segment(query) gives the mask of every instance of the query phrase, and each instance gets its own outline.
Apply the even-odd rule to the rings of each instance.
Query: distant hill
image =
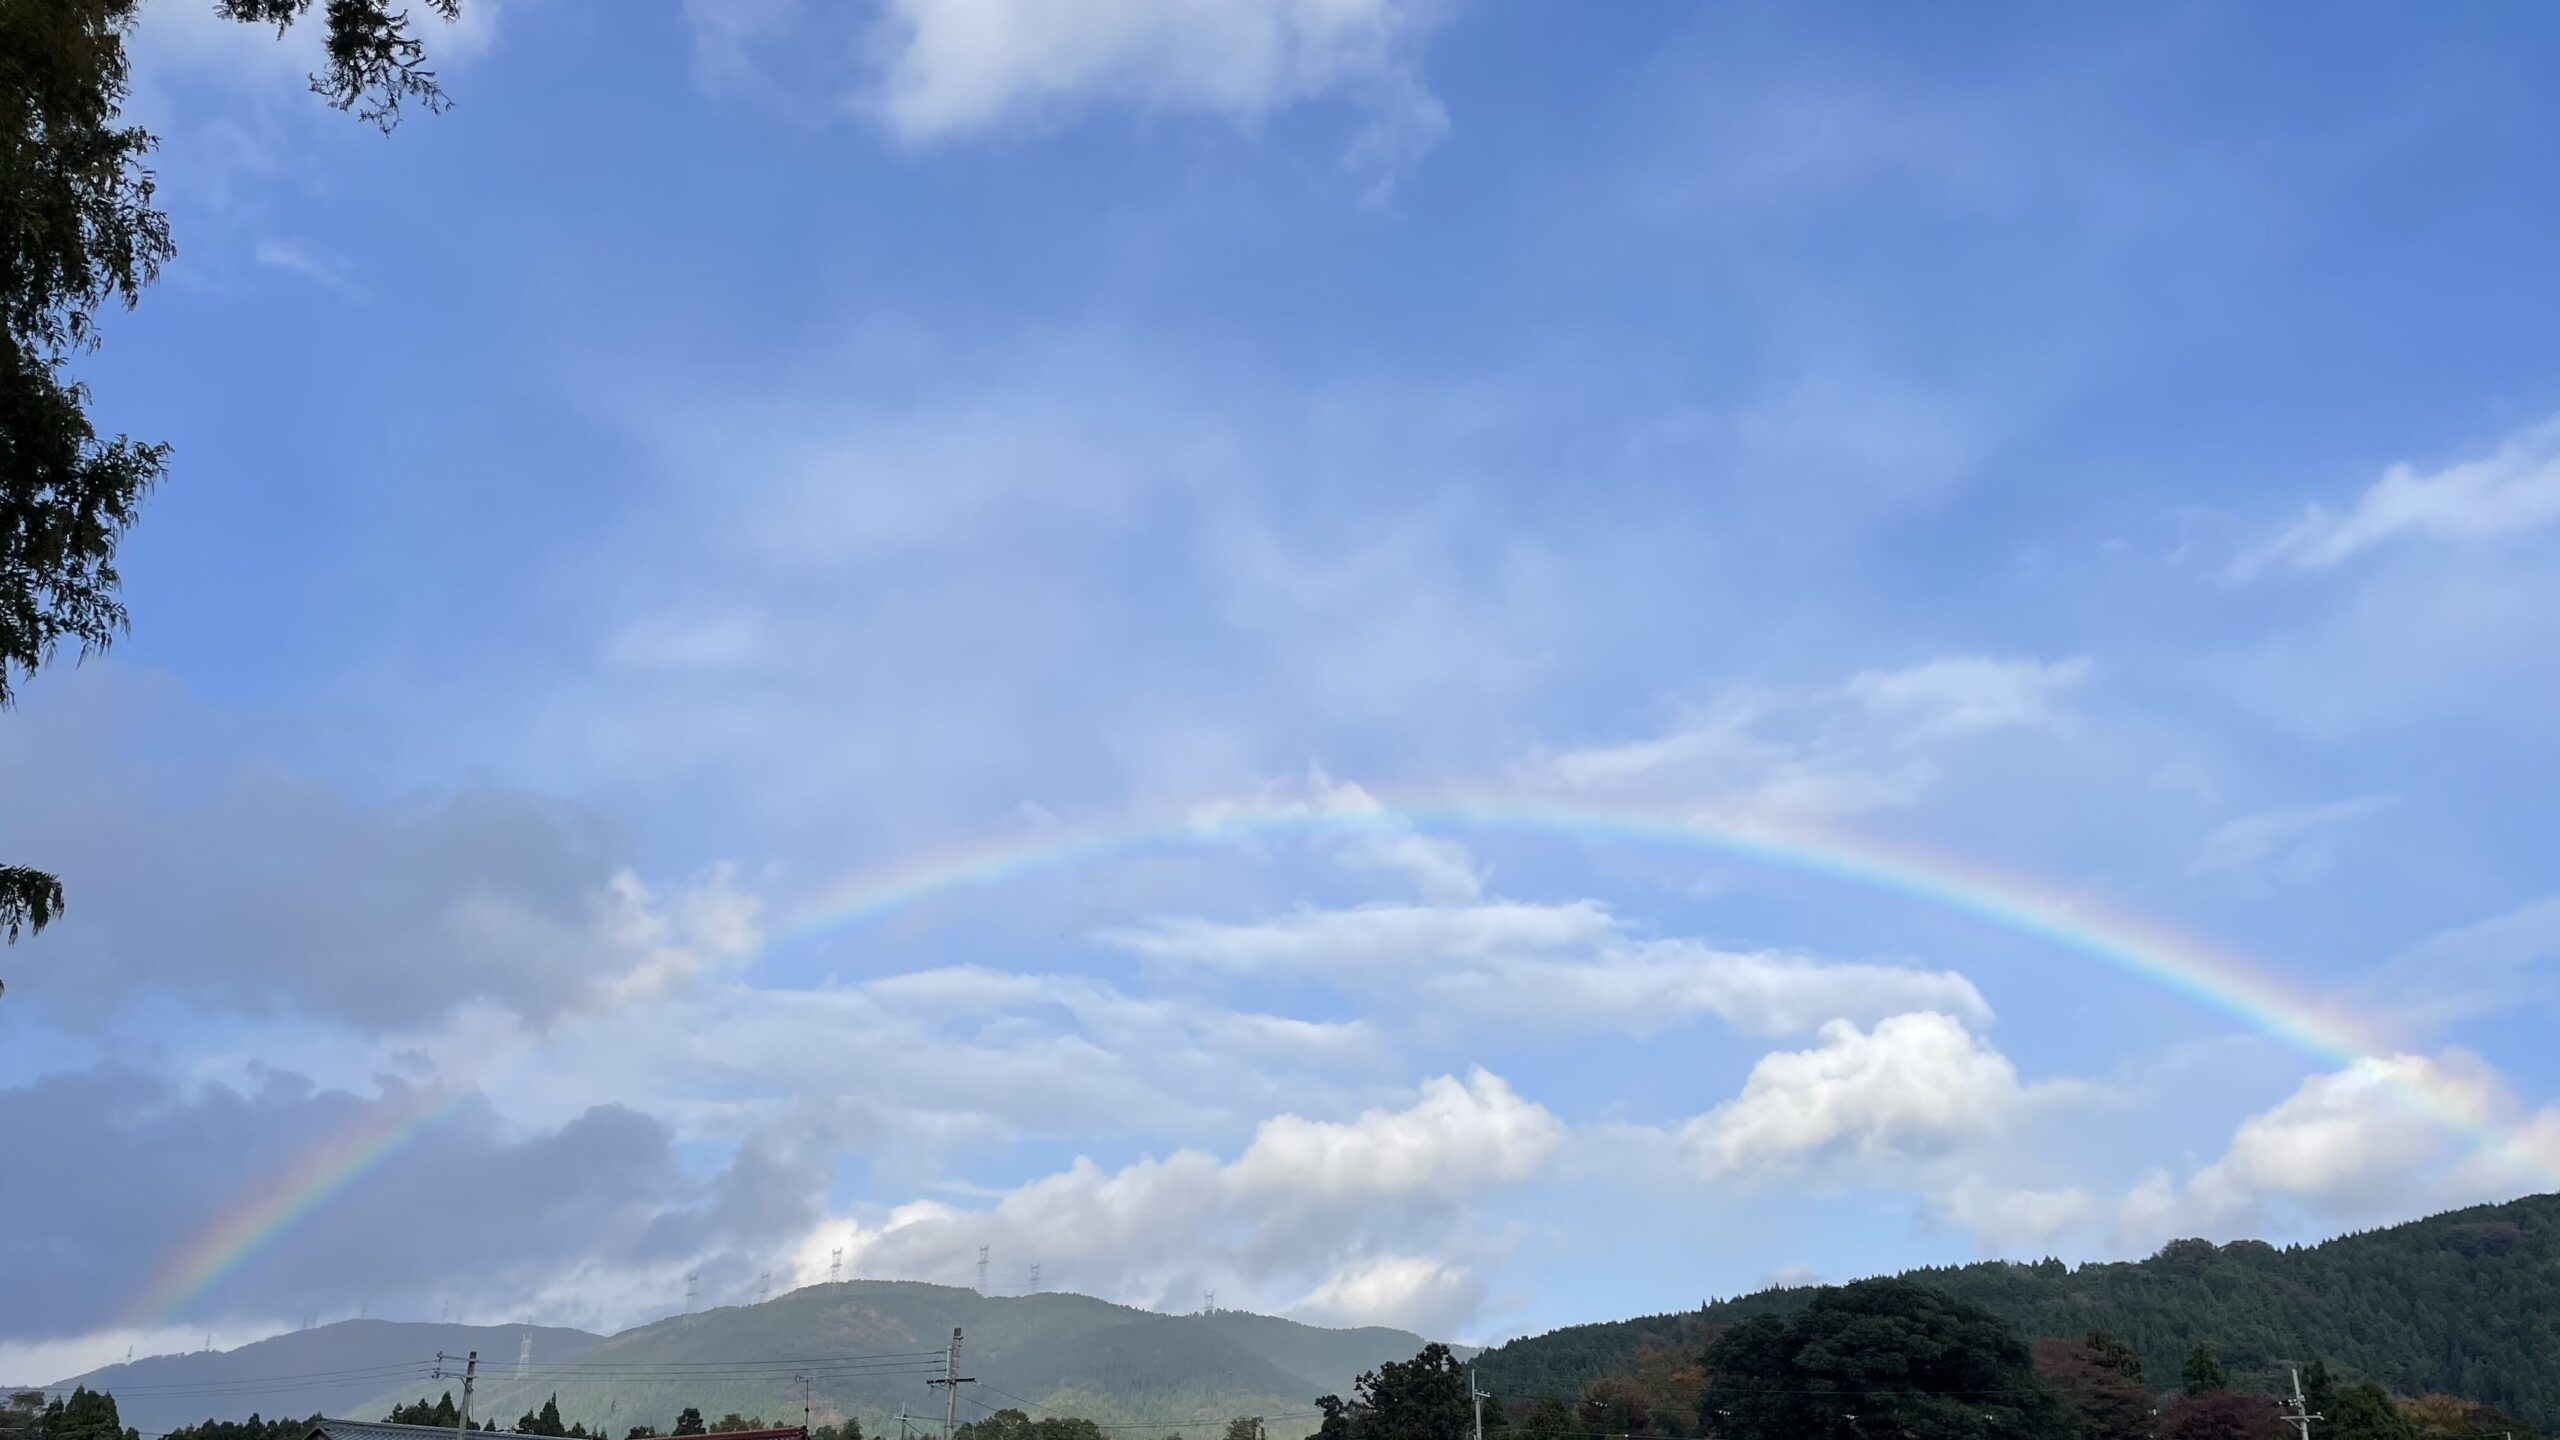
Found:
[[[1307,1411],[1319,1394],[1348,1392],[1357,1374],[1387,1360],[1409,1358],[1426,1343],[1422,1337],[1393,1329],[1332,1330],[1237,1311],[1174,1317],[1064,1292],[989,1298],[969,1289],[898,1281],[855,1281],[806,1287],[764,1302],[675,1317],[613,1336],[583,1353],[580,1373],[484,1376],[475,1413],[509,1421],[557,1393],[564,1418],[621,1433],[640,1422],[666,1429],[683,1406],[797,1424],[801,1387],[791,1378],[673,1378],[687,1367],[706,1373],[723,1361],[770,1361],[940,1350],[955,1326],[964,1330],[963,1372],[981,1382],[964,1390],[959,1413],[966,1420],[1004,1406],[1203,1436],[1237,1415],[1285,1416]],[[922,1373],[856,1375],[819,1373],[810,1386],[812,1417],[821,1424],[856,1415],[870,1434],[894,1433],[899,1407],[939,1423],[943,1404]],[[1268,1428],[1281,1439],[1313,1431],[1313,1421],[1274,1419]],[[368,1409],[386,1411],[394,1395],[386,1391]]]
[[[424,1370],[438,1351],[459,1355],[476,1349],[485,1359],[513,1361],[528,1334],[539,1357],[571,1359],[603,1338],[581,1330],[527,1325],[473,1326],[366,1320],[352,1320],[279,1335],[230,1350],[155,1356],[105,1367],[59,1382],[113,1391],[122,1421],[148,1435],[207,1418],[239,1419],[255,1411],[268,1416],[354,1413],[377,1419],[360,1408],[391,1386],[394,1371],[414,1374]],[[418,1379],[402,1383],[412,1399],[429,1382]]]
[[[2398,1394],[2448,1393],[2499,1406],[2547,1432],[2560,1428],[2560,1195],[2539,1195],[2501,1205],[2476,1207],[2304,1247],[2181,1240],[2143,1261],[2084,1265],[1994,1262],[1905,1273],[1998,1313],[2030,1339],[2108,1328],[2140,1351],[2154,1389],[2173,1389],[2184,1357],[2199,1340],[2216,1348],[2235,1386],[2272,1392],[2284,1365],[2321,1358],[2351,1378],[2371,1378]],[[1479,1382],[1505,1398],[1553,1395],[1570,1400],[1603,1375],[1659,1379],[1674,1362],[1688,1365],[1722,1326],[1757,1315],[1791,1313],[1820,1291],[1816,1286],[1761,1291],[1694,1311],[1571,1327],[1510,1342],[1478,1357]]]

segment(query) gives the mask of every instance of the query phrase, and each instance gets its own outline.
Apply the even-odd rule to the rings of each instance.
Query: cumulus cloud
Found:
[[[1845,1020],[1824,1024],[1814,1049],[1767,1054],[1754,1065],[1739,1095],[1689,1123],[1683,1137],[1703,1167],[1712,1175],[1783,1169],[1824,1157],[1900,1158],[1933,1155],[1996,1132],[2035,1097],[2009,1060],[1948,1015],[1920,1012],[1886,1018],[1867,1031]]]
[[[2088,1191],[2078,1187],[2045,1190],[2003,1186],[1968,1177],[1940,1198],[1940,1208],[1947,1221],[1969,1232],[1983,1254],[2009,1256],[2038,1252],[2098,1214],[2101,1202]]]
[[[2272,1192],[2315,1200],[2344,1211],[2369,1211],[2405,1198],[2431,1167],[2462,1144],[2451,1125],[2480,1126],[2510,1104],[2503,1083],[2485,1063],[2460,1051],[2433,1058],[2414,1055],[2360,1058],[2342,1071],[2308,1077],[2292,1095],[2268,1110],[2248,1117],[2238,1126],[2223,1157],[2196,1176],[2191,1188],[2206,1195]]]
[[[2198,1168],[2181,1184],[2166,1171],[2150,1171],[2119,1202],[2115,1229],[2121,1244],[2148,1244],[2182,1234],[2233,1235],[2261,1228],[2278,1209],[2328,1225],[2374,1223],[2407,1214],[2502,1199],[2548,1187],[2560,1157],[2560,1105],[2527,1114],[2502,1076],[2480,1058],[2456,1049],[2433,1055],[2362,1056],[2341,1070],[2310,1075],[2284,1100],[2239,1122],[2221,1156]]]
[[[1348,989],[1426,997],[1432,1006],[1541,1022],[1648,1032],[1689,1017],[1708,1014],[1755,1034],[1797,1033],[1834,1018],[1870,1019],[1927,1007],[1986,1021],[1991,1009],[1969,980],[1957,972],[1868,963],[1841,963],[1776,952],[1726,952],[1694,941],[1639,939],[1596,900],[1541,904],[1497,900],[1473,905],[1433,906],[1393,904],[1331,909],[1303,908],[1268,920],[1230,923],[1178,916],[1101,932],[1103,941],[1151,960],[1251,973],[1292,973],[1320,977]]]
[[[1942,754],[1965,739],[1991,733],[2052,726],[2066,718],[2065,699],[2088,675],[2088,661],[1950,655],[1895,670],[1867,670],[1830,689],[1798,692],[1740,688],[1719,696],[1662,736],[1558,752],[1519,768],[1518,779],[1530,789],[1640,799],[1650,805],[1703,809],[1743,819],[1827,821],[1909,804],[1935,783]]]
[[[2393,539],[2475,540],[2539,528],[2560,519],[2560,416],[2514,433],[2490,454],[2426,472],[2406,463],[2394,464],[2341,514],[2315,502],[2299,520],[2241,558],[2237,570],[2244,578],[2279,564],[2307,570],[2325,569]]]
[[[1047,1277],[1064,1286],[1145,1303],[1191,1292],[1204,1275],[1232,1294],[1257,1294],[1266,1305],[1449,1305],[1470,1283],[1462,1272],[1428,1273],[1414,1257],[1413,1242],[1446,1238],[1451,1219],[1479,1192],[1528,1180],[1543,1170],[1564,1140],[1562,1123],[1492,1073],[1431,1079],[1403,1109],[1371,1109],[1345,1121],[1282,1115],[1266,1120],[1233,1161],[1193,1148],[1107,1170],[1087,1159],[1015,1187],[986,1209],[965,1210],[937,1201],[912,1201],[871,1222],[852,1217],[818,1226],[798,1248],[801,1276],[823,1276],[837,1248],[861,1274],[932,1277],[964,1268],[980,1244],[1042,1257]]]
[[[1478,1309],[1487,1288],[1469,1267],[1431,1256],[1398,1254],[1367,1257],[1339,1267],[1306,1295],[1286,1307],[1284,1312],[1310,1323],[1335,1327],[1392,1326],[1427,1335],[1448,1333]]]

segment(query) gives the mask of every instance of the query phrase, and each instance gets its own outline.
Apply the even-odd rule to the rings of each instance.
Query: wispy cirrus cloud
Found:
[[[2222,877],[2260,890],[2276,879],[2299,880],[2314,877],[2333,863],[2342,830],[2391,806],[2392,796],[2369,795],[2311,805],[2277,808],[2236,816],[2219,823],[2202,838],[2188,867],[2190,875]]]
[[[1651,805],[1703,809],[1747,817],[1835,820],[1911,803],[1931,788],[1945,755],[1964,742],[1993,733],[2053,727],[2069,718],[2068,699],[2091,672],[2089,660],[1953,655],[1899,668],[1861,671],[1833,688],[1794,692],[1752,687],[1733,687],[1657,737],[1556,751],[1518,766],[1517,777],[1527,789],[1642,798]]]
[[[2516,431],[2490,453],[2427,472],[2407,463],[2395,464],[2342,511],[2314,502],[2298,520],[2241,556],[2234,571],[2245,580],[2278,566],[2323,571],[2377,546],[2399,539],[2480,540],[2537,529],[2560,520],[2560,416]]]

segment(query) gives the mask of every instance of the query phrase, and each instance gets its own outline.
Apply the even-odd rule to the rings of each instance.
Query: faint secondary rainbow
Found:
[[[1877,839],[1770,823],[1461,794],[1396,796],[1362,809],[1291,803],[1216,807],[1085,830],[1050,830],[966,844],[855,874],[822,890],[776,928],[778,938],[798,938],[884,916],[936,896],[1173,848],[1237,842],[1267,835],[1501,831],[1693,849],[1828,878],[1951,911],[2091,959],[2179,994],[2325,1063],[2343,1067],[2393,1053],[2380,1028],[2283,983],[2246,959],[2169,927],[1968,859]],[[2560,1167],[2538,1161],[2488,1120],[2478,1093],[2386,1073],[2388,1085],[2431,1118],[2560,1187]]]
[[[174,1320],[183,1309],[274,1244],[308,1216],[344,1192],[414,1140],[470,1092],[466,1090],[424,1103],[375,1112],[244,1196],[167,1261],[127,1313],[138,1328]]]

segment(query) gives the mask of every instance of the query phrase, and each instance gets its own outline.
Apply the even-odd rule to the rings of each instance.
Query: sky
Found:
[[[1985,1258],[2132,1259],[2177,1236],[2300,1241],[2560,1185],[2560,347],[2560,122],[2549,6],[2034,7],[1497,5],[1480,0],[474,0],[426,35],[453,108],[380,134],[304,93],[317,37],[228,24],[204,0],[149,0],[130,46],[180,256],[82,369],[104,423],[175,447],[120,561],[133,630],[108,656],[47,671],[0,721],[0,854],[61,872],[69,911],[0,970],[0,1377],[23,1380],[355,1315],[620,1327],[798,1282],[876,1276],[1069,1289],[1177,1312],[1217,1304],[1479,1341],[1794,1282]]]

